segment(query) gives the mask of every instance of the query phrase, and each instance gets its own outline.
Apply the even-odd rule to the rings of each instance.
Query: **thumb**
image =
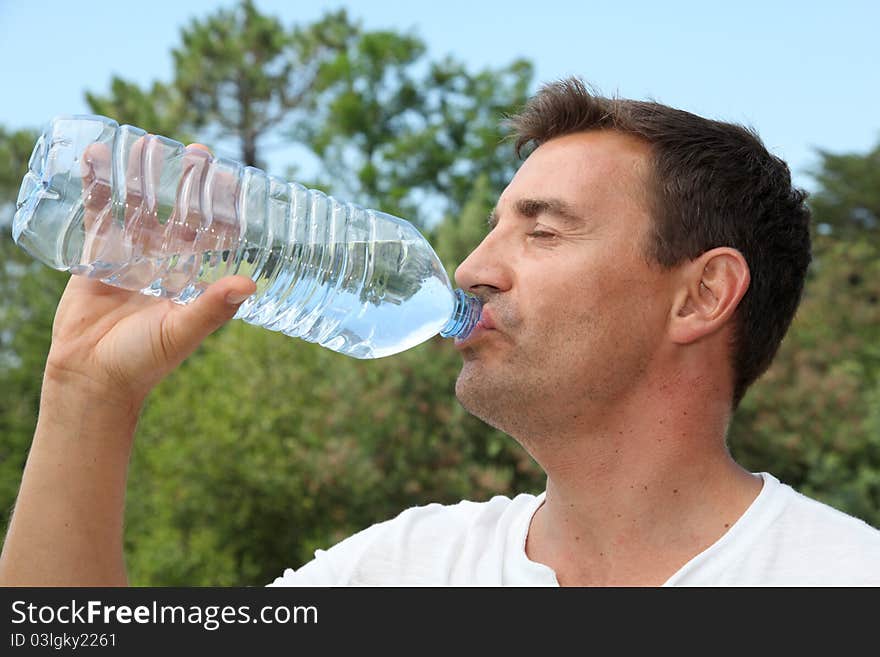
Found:
[[[180,308],[178,312],[170,314],[166,322],[167,332],[166,339],[168,344],[174,344],[181,353],[190,354],[203,340],[230,320],[235,314],[242,302],[256,291],[256,283],[246,276],[237,275],[222,278],[212,284],[192,303]]]

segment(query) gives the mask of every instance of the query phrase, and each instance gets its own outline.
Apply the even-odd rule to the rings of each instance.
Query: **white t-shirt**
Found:
[[[268,586],[559,586],[553,569],[529,559],[524,548],[532,517],[543,502],[545,493],[538,495],[497,496],[486,502],[465,501],[452,505],[431,504],[405,510],[394,519],[371,526],[326,550],[316,550],[314,559],[297,570],[287,569]],[[768,473],[759,473],[764,482],[761,492],[747,510],[718,541],[694,557],[667,580],[663,586],[880,586],[880,532],[866,523],[801,494]]]

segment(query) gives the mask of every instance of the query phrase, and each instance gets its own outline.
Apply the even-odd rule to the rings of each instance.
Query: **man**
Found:
[[[288,570],[273,584],[572,585],[880,585],[880,530],[797,493],[767,473],[750,474],[731,459],[724,440],[731,416],[748,388],[768,367],[795,313],[810,259],[809,214],[785,164],[768,153],[753,132],[659,105],[595,97],[576,79],[546,86],[513,121],[520,148],[536,145],[497,203],[488,236],[455,273],[459,285],[484,299],[484,313],[476,332],[456,345],[464,359],[455,392],[466,409],[517,439],[548,474],[545,494],[414,508],[348,538],[296,571]],[[213,284],[193,305],[182,308],[73,277],[59,305],[45,375],[38,426],[0,564],[2,583],[121,584],[126,582],[121,543],[125,473],[138,412],[150,389],[223,323],[255,286],[248,278],[230,277]]]

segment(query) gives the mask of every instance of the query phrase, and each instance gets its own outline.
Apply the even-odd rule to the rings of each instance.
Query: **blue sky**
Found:
[[[875,31],[880,23],[880,2],[866,0],[818,1],[813,0],[616,2],[546,0],[527,2],[478,0],[335,2],[320,0],[256,0],[262,11],[277,15],[286,23],[313,21],[327,10],[344,7],[369,28],[392,28],[411,31],[424,38],[433,57],[450,54],[476,68],[503,65],[520,56],[535,62],[537,83],[577,73],[608,94],[653,99],[714,118],[749,124],[757,128],[770,149],[790,162],[797,183],[811,187],[808,171],[815,163],[815,147],[837,152],[864,152],[880,141],[880,44]],[[171,48],[178,43],[180,26],[231,2],[224,0],[152,0],[148,2],[31,0],[0,0],[0,86],[4,91],[0,106],[0,124],[13,128],[41,126],[55,114],[87,112],[83,90],[106,91],[113,73],[141,83],[171,79]],[[270,161],[270,169],[284,170],[282,164]]]

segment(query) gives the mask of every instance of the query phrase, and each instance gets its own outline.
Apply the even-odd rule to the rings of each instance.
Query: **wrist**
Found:
[[[136,423],[148,393],[135,393],[122,386],[114,386],[109,383],[102,383],[87,375],[47,363],[44,373],[41,391],[41,413],[45,407],[63,414],[78,414],[82,412],[96,413],[102,416],[110,416],[122,420],[128,419]]]
[[[81,444],[94,438],[106,449],[108,436],[117,437],[117,444],[130,448],[143,403],[142,399],[112,392],[105,387],[68,377],[59,378],[47,374],[43,381],[37,427],[37,436],[64,436]]]

